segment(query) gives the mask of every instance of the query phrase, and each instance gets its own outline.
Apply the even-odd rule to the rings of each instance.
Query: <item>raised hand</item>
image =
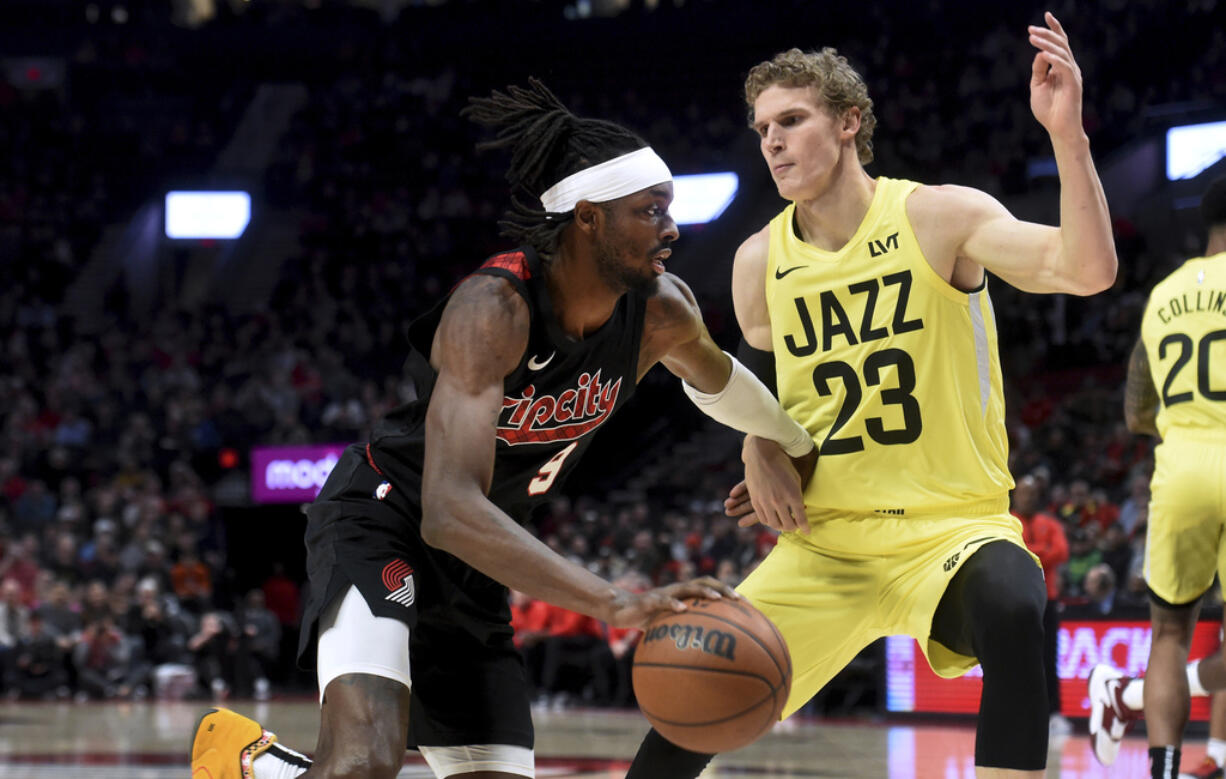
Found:
[[[1082,75],[1074,57],[1065,30],[1053,14],[1048,11],[1045,15],[1046,27],[1034,25],[1028,27],[1030,43],[1038,49],[1032,64],[1032,77],[1030,83],[1032,113],[1055,140],[1075,140],[1084,137],[1082,114]]]

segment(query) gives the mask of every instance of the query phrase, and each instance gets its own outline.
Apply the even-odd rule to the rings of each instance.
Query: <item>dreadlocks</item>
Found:
[[[497,128],[497,139],[477,144],[478,151],[510,147],[513,156],[505,177],[512,186],[512,205],[499,223],[503,235],[518,243],[532,245],[541,255],[552,255],[557,248],[562,231],[573,218],[573,213],[552,214],[531,205],[549,187],[569,175],[648,145],[641,137],[612,122],[578,117],[571,113],[541,81],[530,77],[527,87],[509,86],[505,92],[493,91],[489,97],[471,99],[461,114],[486,127]]]

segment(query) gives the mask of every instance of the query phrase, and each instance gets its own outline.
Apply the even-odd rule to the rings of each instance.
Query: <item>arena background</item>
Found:
[[[3,694],[30,699],[302,697],[313,693],[313,678],[295,671],[290,657],[304,577],[300,504],[252,502],[251,449],[361,441],[374,417],[412,392],[401,377],[403,324],[504,243],[494,225],[508,201],[504,155],[473,152],[481,133],[458,115],[467,97],[539,76],[577,113],[616,120],[640,132],[680,174],[735,171],[739,194],[718,220],[684,228],[669,266],[695,289],[716,340],[731,349],[738,337],[728,289],[733,249],[782,207],[747,127],[741,88],[746,69],[786,47],[837,46],[865,76],[878,118],[870,173],[976,186],[997,196],[1020,217],[1054,224],[1059,192],[1047,136],[1028,111],[1029,25],[1050,8],[1066,26],[1085,78],[1085,124],[1112,209],[1121,271],[1114,289],[1089,299],[1024,295],[994,281],[1015,476],[1038,474],[1046,510],[1064,520],[1073,556],[1061,572],[1068,620],[1145,619],[1139,567],[1152,445],[1122,427],[1122,377],[1149,286],[1204,246],[1195,206],[1208,181],[1226,172],[1224,130],[1208,143],[1203,170],[1185,179],[1167,179],[1169,128],[1226,121],[1226,5],[1217,0],[1065,2],[752,2],[607,0],[492,2],[273,2],[269,0],[3,0],[0,12],[0,578],[13,582],[10,611],[41,615],[53,676],[30,686],[15,664],[31,628],[0,633]],[[706,423],[663,370],[651,373],[616,424],[603,431],[566,493],[534,521],[541,537],[604,575],[643,585],[710,571],[736,582],[774,540],[720,518],[721,496],[738,478],[737,437]],[[251,222],[238,240],[172,240],[164,232],[164,197],[169,190],[242,190],[252,194]],[[630,705],[624,683],[593,685],[588,653],[608,639],[598,624],[577,626],[541,692],[541,706]],[[875,646],[808,713],[874,715],[887,708],[886,648]],[[1135,670],[1147,633],[1116,655],[1100,634],[1096,650]],[[1081,665],[1072,632],[1061,646],[1073,698]],[[109,630],[126,649],[97,662],[90,643]],[[157,602],[167,624],[150,625],[148,603]]]

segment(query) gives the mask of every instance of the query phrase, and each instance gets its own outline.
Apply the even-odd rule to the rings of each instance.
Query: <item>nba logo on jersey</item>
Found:
[[[413,570],[408,564],[401,560],[394,560],[385,566],[382,572],[382,582],[389,592],[385,599],[407,607],[413,605],[415,598],[415,591],[413,577]]]
[[[374,493],[374,497],[379,500],[384,500],[390,492],[392,488],[391,482],[384,481],[379,484]]]

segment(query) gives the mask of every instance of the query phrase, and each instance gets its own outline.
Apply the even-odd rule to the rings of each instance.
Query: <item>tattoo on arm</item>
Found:
[[[1138,339],[1129,361],[1125,391],[1125,419],[1130,430],[1135,433],[1157,436],[1156,418],[1160,401],[1150,370],[1147,352],[1142,341]]]

